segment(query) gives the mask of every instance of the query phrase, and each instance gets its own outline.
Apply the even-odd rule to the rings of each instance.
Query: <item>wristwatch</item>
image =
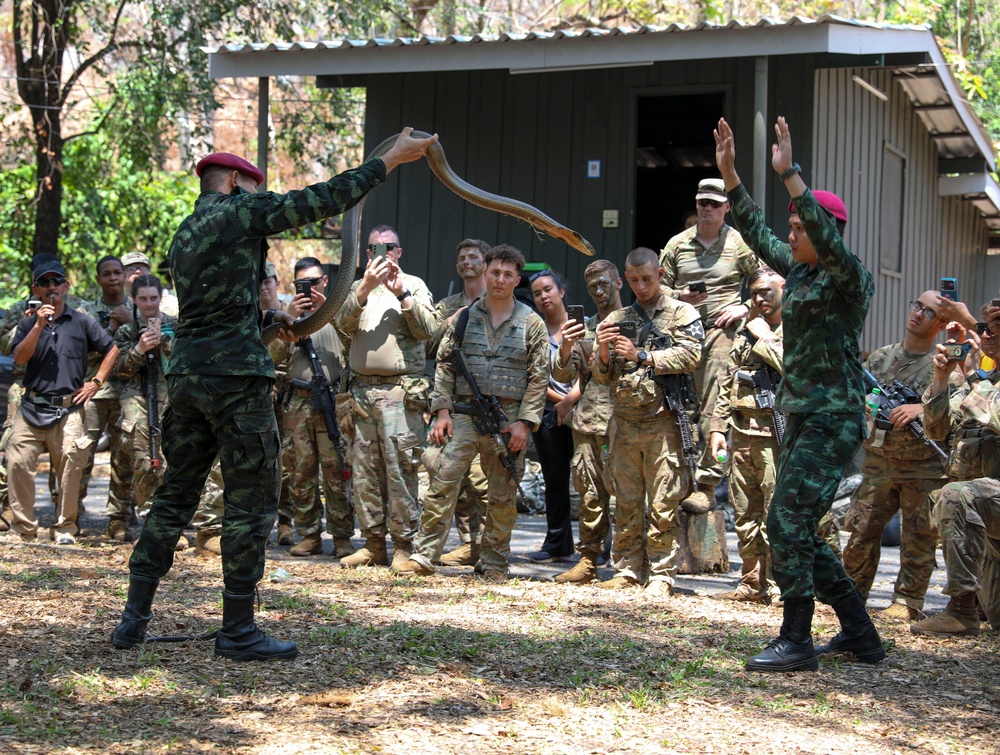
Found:
[[[103,381],[97,377],[95,375],[90,381],[96,384],[99,389],[103,386]]]
[[[645,350],[639,350],[637,356],[639,364],[645,364],[649,357],[649,353]]]
[[[800,173],[802,169],[798,163],[793,163],[791,166],[779,174],[779,179],[783,182],[795,174]]]
[[[518,419],[517,422],[523,423],[529,430],[533,432],[535,425],[531,422],[525,419]]]
[[[397,299],[401,302],[412,295],[410,291],[407,289],[397,296]]]

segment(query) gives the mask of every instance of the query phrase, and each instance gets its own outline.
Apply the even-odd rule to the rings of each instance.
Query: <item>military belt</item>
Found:
[[[391,385],[399,385],[403,382],[404,376],[396,375],[391,376],[365,375],[354,373],[354,382],[366,384],[370,386]]]
[[[74,394],[53,395],[49,394],[41,394],[30,390],[26,395],[24,400],[27,400],[36,405],[49,406],[65,408],[73,406],[72,400]]]

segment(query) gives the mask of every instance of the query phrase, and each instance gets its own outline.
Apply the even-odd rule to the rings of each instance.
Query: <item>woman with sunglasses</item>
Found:
[[[163,288],[162,282],[155,276],[147,274],[136,277],[132,282],[133,320],[120,326],[115,333],[115,341],[120,351],[113,376],[122,384],[120,396],[123,450],[131,460],[133,475],[133,495],[138,515],[147,515],[152,495],[162,479],[167,464],[158,439],[162,417],[168,405],[167,383],[164,372],[173,347],[173,336],[176,318],[164,315],[160,310]],[[155,381],[157,415],[154,419],[155,432],[151,432],[147,393],[150,379]],[[125,537],[124,529],[120,539]]]
[[[538,430],[533,433],[533,439],[542,469],[545,485],[547,533],[540,550],[529,554],[528,558],[535,563],[567,562],[575,551],[570,514],[570,462],[573,452],[572,430],[563,423],[581,394],[577,385],[558,382],[550,376],[543,420]],[[550,352],[556,352],[562,341],[561,329],[568,318],[564,300],[567,287],[565,279],[552,269],[533,274],[529,281],[534,302],[544,320],[549,336]]]

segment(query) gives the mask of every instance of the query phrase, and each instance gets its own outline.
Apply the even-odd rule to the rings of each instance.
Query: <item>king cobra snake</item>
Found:
[[[426,156],[430,169],[445,186],[472,204],[525,221],[536,229],[564,242],[571,247],[589,256],[595,255],[595,248],[578,233],[560,224],[529,204],[513,199],[486,192],[466,182],[453,171],[448,163],[443,149],[439,143],[431,143]],[[367,195],[342,216],[342,254],[338,273],[329,297],[313,314],[289,326],[279,323],[270,325],[261,332],[263,341],[266,346],[278,337],[279,330],[283,328],[301,338],[316,332],[331,320],[346,300],[352,287],[360,249],[360,221]],[[390,149],[397,139],[396,134],[379,144],[368,158],[380,157]],[[414,130],[411,134],[416,139],[430,138],[430,134]]]

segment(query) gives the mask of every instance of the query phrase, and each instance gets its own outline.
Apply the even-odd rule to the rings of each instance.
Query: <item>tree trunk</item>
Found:
[[[58,255],[58,246],[61,228],[62,216],[61,212],[63,167],[62,162],[63,140],[62,141],[60,112],[56,110],[44,110],[32,109],[36,145],[37,183],[35,229],[33,248],[33,254],[46,253]]]

